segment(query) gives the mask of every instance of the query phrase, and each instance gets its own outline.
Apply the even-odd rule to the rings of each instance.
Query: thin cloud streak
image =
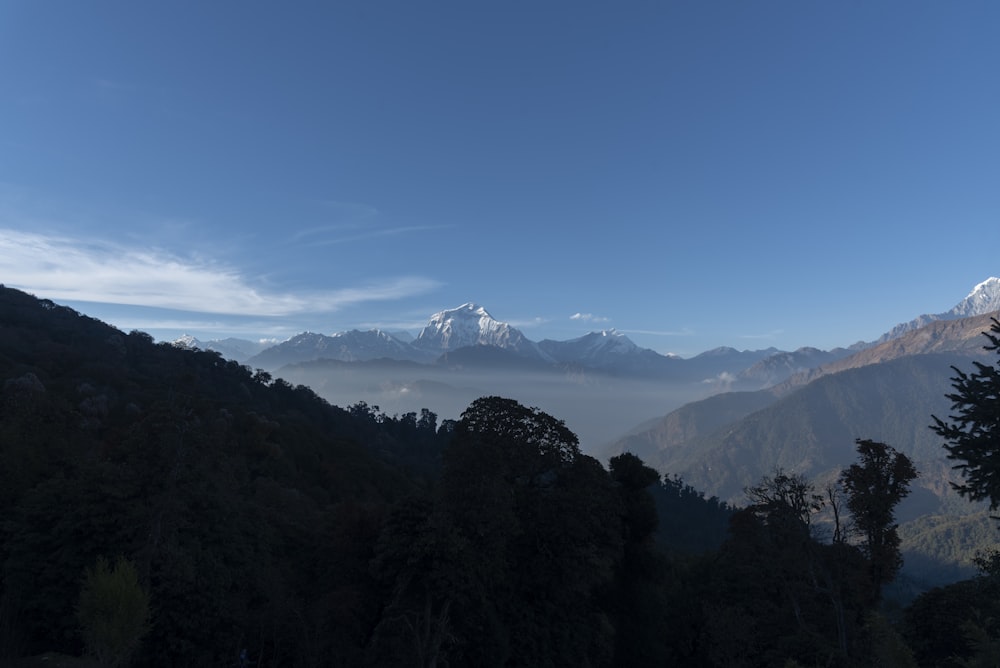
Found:
[[[599,316],[589,313],[584,313],[578,312],[570,316],[570,320],[578,320],[586,322],[602,323],[611,321],[609,317]]]
[[[331,312],[350,305],[371,301],[393,300],[425,293],[440,286],[439,282],[423,277],[404,277],[374,282],[367,285],[299,295],[262,290],[251,286],[236,269],[208,261],[183,259],[161,250],[129,247],[109,242],[87,242],[65,236],[50,236],[0,228],[0,278],[9,285],[49,298],[87,302],[154,307],[182,311],[247,316],[284,316],[308,312]]]
[[[406,226],[387,228],[375,229],[357,234],[331,239],[319,240],[307,243],[310,247],[323,246],[339,244],[411,233],[443,229],[453,227],[450,225],[424,225],[422,226]],[[306,231],[306,234],[314,233],[314,231]]]
[[[674,337],[681,336],[693,336],[697,333],[690,329],[686,328],[685,329],[673,331],[653,330],[623,329],[617,330],[627,334],[634,334],[656,336]]]
[[[183,332],[216,333],[225,337],[238,335],[251,340],[281,341],[286,340],[301,331],[291,326],[255,323],[239,323],[215,321],[204,321],[189,319],[142,317],[133,317],[125,315],[101,317],[102,321],[123,331],[137,330],[146,332],[179,331]]]

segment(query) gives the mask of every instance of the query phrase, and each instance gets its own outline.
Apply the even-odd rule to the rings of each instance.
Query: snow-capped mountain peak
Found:
[[[1000,278],[990,277],[974,287],[967,297],[948,313],[958,317],[969,317],[977,315],[981,315],[995,311],[1000,310]]]
[[[273,339],[261,339],[254,341],[234,338],[218,339],[202,341],[191,335],[185,334],[170,342],[175,347],[213,351],[220,353],[225,358],[243,362],[279,342]]]
[[[419,334],[413,344],[419,347],[432,348],[447,351],[467,346],[482,345],[497,345],[504,348],[505,339],[509,338],[512,328],[508,325],[495,320],[483,307],[473,303],[467,303],[457,308],[441,311],[432,315],[428,323]]]
[[[578,338],[566,341],[558,341],[544,340],[539,345],[544,351],[560,362],[579,362],[602,368],[615,365],[617,361],[627,356],[641,356],[655,353],[641,348],[629,339],[625,334],[614,329],[594,331]]]
[[[613,329],[602,330],[598,332],[593,332],[578,339],[581,343],[586,342],[592,351],[600,351],[610,354],[627,354],[636,352],[641,349],[623,333]]]
[[[445,352],[472,346],[488,345],[510,350],[524,356],[540,358],[549,361],[548,355],[541,351],[536,344],[528,339],[517,329],[509,324],[497,320],[482,306],[470,302],[456,308],[435,313],[414,341],[413,346],[421,349]]]
[[[189,348],[198,348],[202,347],[202,343],[195,337],[188,334],[184,334],[171,342],[172,345],[176,347]]]
[[[951,320],[988,314],[1000,309],[1000,278],[990,277],[974,287],[967,297],[949,311],[943,313],[922,315],[909,322],[897,325],[874,343],[876,345],[897,338],[910,331],[921,328],[932,322],[940,320]]]

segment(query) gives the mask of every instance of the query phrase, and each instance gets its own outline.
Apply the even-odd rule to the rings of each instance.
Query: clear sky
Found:
[[[1000,273],[1000,4],[994,0],[949,2],[669,1],[648,2],[520,1],[332,2],[0,0],[0,283],[52,299],[126,330],[142,329],[163,340],[188,332],[202,339],[277,337],[360,328],[419,329],[434,312],[474,300],[533,339],[568,339],[612,326],[647,348],[689,356],[720,345],[747,348],[833,347],[876,338],[898,322],[950,309],[983,279]]]

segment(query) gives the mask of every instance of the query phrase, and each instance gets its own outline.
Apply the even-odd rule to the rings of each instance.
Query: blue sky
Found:
[[[537,2],[75,2],[0,0],[0,282],[46,297],[127,330],[138,328],[166,340],[187,332],[200,337],[284,338],[305,330],[329,333],[354,328],[419,329],[434,312],[473,300],[535,339],[571,339],[597,329],[616,327],[642,346],[688,356],[722,344],[742,348],[833,347],[871,339],[918,314],[949,310],[983,279],[1000,273],[1000,76],[1000,2]]]

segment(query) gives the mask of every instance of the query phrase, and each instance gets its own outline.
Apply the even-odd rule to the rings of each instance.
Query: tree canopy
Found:
[[[840,481],[847,495],[847,506],[852,515],[854,531],[862,538],[862,549],[869,562],[873,600],[878,600],[881,587],[894,579],[902,564],[900,542],[894,517],[895,508],[909,493],[909,483],[919,475],[911,460],[886,444],[859,438],[856,442],[859,460],[842,473]]]
[[[965,482],[952,484],[958,492],[973,501],[988,500],[993,511],[1000,507],[1000,360],[992,365],[974,361],[975,371],[967,373],[953,366],[956,375],[951,379],[954,392],[945,395],[952,403],[951,410],[955,412],[945,420],[933,415],[932,429],[946,441],[944,446],[949,459],[960,462],[953,467],[961,472]],[[989,342],[983,349],[1000,353],[1000,321],[993,317],[990,331],[983,333]]]
[[[138,665],[399,666],[544,666],[637,667],[653,666],[864,665],[870,656],[900,656],[890,624],[874,616],[869,564],[882,534],[828,544],[811,529],[821,500],[808,479],[779,470],[748,489],[749,507],[740,511],[648,466],[632,453],[617,455],[605,466],[581,451],[576,435],[558,418],[510,399],[491,395],[473,402],[459,419],[439,421],[431,410],[391,417],[361,402],[343,411],[309,390],[204,351],[176,349],[139,332],[127,334],[53,304],[0,287],[0,664],[49,652],[79,655],[87,648],[110,663],[132,654]],[[868,513],[874,527],[893,528],[884,505],[901,496],[908,471],[888,447],[868,442],[844,482],[866,503],[850,507],[855,517]],[[112,636],[98,634],[106,603],[132,601],[127,614],[109,618]],[[934,625],[917,610],[916,634]]]

